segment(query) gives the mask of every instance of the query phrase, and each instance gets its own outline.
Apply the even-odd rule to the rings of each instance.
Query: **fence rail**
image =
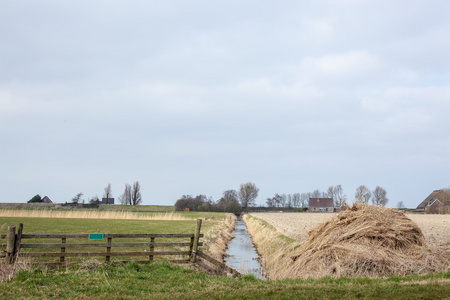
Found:
[[[108,233],[102,234],[89,234],[85,233],[79,234],[23,234],[23,224],[20,222],[17,232],[15,226],[9,226],[6,235],[1,235],[0,238],[6,240],[6,244],[0,244],[0,257],[5,257],[7,263],[12,263],[16,262],[18,258],[43,259],[59,258],[59,261],[45,261],[45,262],[33,260],[29,262],[34,265],[51,267],[58,266],[67,266],[81,263],[78,261],[67,261],[66,258],[100,257],[104,257],[106,262],[110,262],[112,257],[146,257],[146,260],[134,261],[140,263],[148,263],[153,261],[155,256],[181,256],[181,259],[173,259],[172,262],[179,263],[193,263],[204,268],[212,269],[203,262],[206,262],[214,268],[216,273],[221,275],[225,272],[234,277],[238,277],[242,275],[235,270],[212,258],[198,249],[203,243],[198,241],[205,236],[200,233],[202,220],[198,218],[196,228],[194,233],[190,234],[125,234],[121,233],[117,234]],[[34,240],[45,239],[60,239],[60,242],[50,242],[38,243],[34,241],[29,243],[22,243],[28,239]],[[185,242],[155,242],[155,239],[172,239],[170,238],[185,239],[189,240]],[[134,241],[128,242],[113,242],[113,239],[150,239],[144,242],[138,242]],[[89,239],[93,237],[89,242],[68,243],[68,239]],[[139,248],[135,251],[111,251],[115,248]],[[170,250],[154,250],[157,248],[163,248],[165,247],[176,247]],[[39,249],[43,252],[32,252],[34,249]],[[128,262],[131,260],[120,260],[119,262]],[[95,251],[86,251],[91,249],[95,249]],[[185,250],[177,249],[185,247]],[[104,249],[104,251],[99,251],[99,249]]]
[[[72,264],[74,261],[67,261],[68,258],[99,257],[104,258],[105,262],[110,262],[112,258],[123,257],[127,259],[134,257],[146,257],[145,263],[153,261],[156,256],[180,256],[183,258],[174,260],[178,263],[188,263],[196,253],[198,247],[204,244],[198,240],[204,236],[200,232],[202,219],[198,219],[195,233],[139,233],[135,234],[117,233],[89,233],[67,234],[63,233],[55,234],[23,234],[23,224],[21,223],[16,233],[15,226],[9,226],[8,231],[6,235],[1,235],[0,238],[6,240],[6,244],[0,245],[1,249],[5,249],[3,255],[8,263],[13,263],[20,258],[32,258],[30,264],[39,264],[64,265],[68,263]],[[186,241],[177,241],[171,242],[166,239],[186,239]],[[48,260],[54,258],[60,258],[57,262]],[[37,242],[42,239],[46,239],[41,243]],[[156,239],[164,239],[158,243]],[[116,242],[112,242],[117,239],[121,239]],[[50,241],[56,239],[60,241]],[[128,260],[122,260],[123,263]]]

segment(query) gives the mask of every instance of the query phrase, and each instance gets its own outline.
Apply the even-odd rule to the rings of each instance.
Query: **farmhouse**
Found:
[[[42,203],[53,203],[48,196],[46,196],[42,198]]]
[[[424,200],[417,206],[416,211],[434,214],[441,213],[450,213],[450,189],[441,189],[439,190],[435,190]]]
[[[312,211],[318,211],[329,212],[333,212],[334,208],[333,202],[333,198],[309,198],[309,210]]]

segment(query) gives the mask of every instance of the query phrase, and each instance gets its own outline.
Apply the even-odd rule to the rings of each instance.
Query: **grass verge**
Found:
[[[314,280],[289,280],[261,281],[250,275],[238,279],[208,276],[196,270],[165,264],[157,264],[139,265],[131,262],[130,264],[111,264],[98,267],[73,267],[65,269],[50,270],[36,268],[20,271],[13,280],[0,282],[0,298],[11,299],[15,298],[28,299],[72,298],[119,299],[279,299],[388,299],[436,299],[448,297],[450,293],[450,272],[424,276],[393,277],[386,279],[378,279],[360,278],[356,279],[342,278],[335,279],[325,278]]]

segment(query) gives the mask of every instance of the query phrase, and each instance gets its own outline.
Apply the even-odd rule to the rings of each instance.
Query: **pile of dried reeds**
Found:
[[[393,275],[404,275],[412,273],[422,274],[434,271],[448,270],[450,266],[450,253],[442,251],[429,249],[426,245],[424,237],[419,227],[402,212],[392,209],[362,204],[355,204],[332,219],[323,223],[308,233],[308,239],[299,246],[280,272],[277,277],[287,277],[316,278],[326,276],[338,277],[343,276],[359,276],[382,277]]]

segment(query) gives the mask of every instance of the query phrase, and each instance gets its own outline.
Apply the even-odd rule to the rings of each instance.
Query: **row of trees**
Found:
[[[249,207],[256,205],[255,201],[259,192],[259,188],[254,183],[248,182],[240,185],[239,191],[233,190],[227,190],[223,192],[223,196],[217,201],[214,201],[210,196],[209,198],[204,195],[199,195],[195,197],[188,195],[184,195],[175,202],[175,210],[180,211],[186,210],[193,211],[206,211],[229,212],[234,213],[237,215]]]
[[[119,195],[119,200],[122,205],[138,205],[142,203],[142,196],[140,190],[141,189],[140,185],[141,184],[137,181],[132,184],[133,185],[127,184],[125,184],[125,188],[123,193],[120,197]]]
[[[370,191],[365,185],[361,185],[356,189],[355,198],[355,202],[358,203],[362,203],[369,204],[369,201],[371,201],[373,205],[382,206],[386,206],[389,200],[387,197],[387,193],[385,189],[379,186],[375,186],[377,187],[371,192]]]
[[[305,193],[283,194],[275,194],[274,197],[266,199],[266,205],[270,207],[304,208],[309,206],[309,198],[333,198],[335,207],[339,207],[348,200],[347,195],[345,194],[341,185],[337,185],[335,186],[330,186],[325,192],[317,189],[312,192]],[[371,201],[373,205],[385,206],[388,202],[387,193],[385,189],[379,186],[376,187],[372,193],[366,185],[361,185],[356,189],[354,201],[357,203],[363,203],[367,204]]]
[[[345,194],[341,185],[336,186],[330,186],[326,192],[321,191],[317,189],[312,192],[303,193],[285,194],[275,194],[275,196],[271,198],[266,198],[266,203],[268,207],[276,207],[299,208],[304,208],[309,206],[309,198],[334,198],[334,204],[337,208],[347,201],[347,195]]]

